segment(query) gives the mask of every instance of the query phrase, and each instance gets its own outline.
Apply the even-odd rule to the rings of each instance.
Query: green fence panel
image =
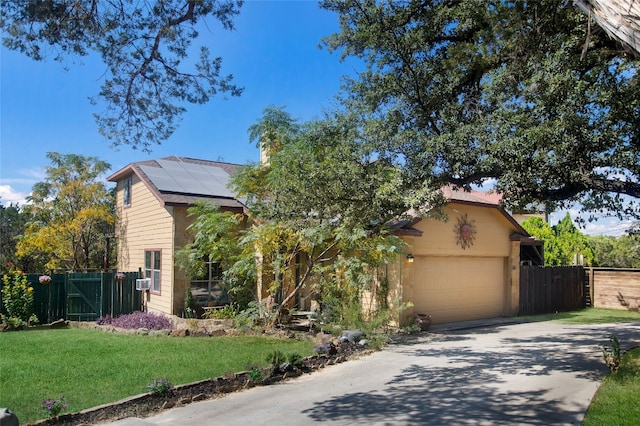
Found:
[[[49,323],[61,319],[76,321],[93,321],[101,316],[110,315],[114,317],[143,309],[141,292],[135,289],[136,279],[141,278],[141,271],[136,272],[125,272],[122,280],[117,280],[115,272],[70,273],[50,274],[52,281],[47,284],[42,284],[38,281],[41,274],[27,274],[27,280],[34,289],[34,312],[41,324]],[[0,312],[6,314],[4,307],[0,292]]]
[[[34,289],[34,312],[38,318],[41,324],[50,323],[56,320],[66,318],[66,295],[65,282],[66,274],[50,274],[52,280],[47,284],[40,284],[39,277],[43,274],[28,274],[27,279]]]
[[[121,280],[115,279],[115,274],[110,274],[110,279],[106,280],[107,290],[105,293],[109,297],[105,297],[105,306],[104,311],[113,317],[130,313],[137,310],[141,310],[141,292],[135,289],[136,279],[140,278],[140,272],[126,272]]]

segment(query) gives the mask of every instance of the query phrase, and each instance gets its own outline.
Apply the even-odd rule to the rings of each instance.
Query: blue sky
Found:
[[[0,49],[0,202],[6,205],[12,202],[23,202],[35,183],[42,180],[47,162],[46,153],[51,151],[97,157],[110,163],[114,172],[132,162],[172,155],[240,163],[259,161],[258,149],[248,140],[247,129],[261,117],[263,109],[269,105],[282,106],[294,117],[304,121],[319,117],[324,110],[332,108],[343,75],[352,75],[356,62],[340,62],[339,54],[318,48],[320,39],[339,30],[337,15],[320,9],[315,1],[253,1],[245,2],[235,22],[236,30],[229,33],[211,23],[194,45],[206,44],[214,55],[223,57],[222,74],[233,74],[237,84],[245,88],[242,97],[226,99],[217,96],[205,105],[188,105],[179,128],[168,141],[153,147],[151,155],[124,145],[115,149],[99,134],[92,114],[99,111],[87,100],[98,93],[105,67],[98,58],[71,58],[64,64],[51,60],[36,62],[4,48]],[[592,234],[620,234],[629,224],[606,220],[591,224],[583,231]],[[555,223],[565,215],[558,211],[551,219]]]
[[[338,55],[319,48],[321,38],[338,30],[337,15],[319,9],[316,1],[247,1],[235,21],[236,30],[231,32],[220,29],[209,23],[209,30],[201,31],[200,42],[209,46],[212,54],[223,58],[222,75],[233,74],[236,84],[245,87],[242,97],[214,97],[207,105],[188,105],[179,128],[168,141],[153,147],[153,153],[149,154],[123,146],[115,149],[99,134],[92,114],[99,110],[87,100],[98,93],[105,67],[98,58],[82,58],[62,64],[54,61],[36,62],[6,48],[1,49],[0,198],[4,204],[25,199],[34,184],[42,179],[45,166],[49,164],[45,153],[50,151],[95,156],[110,163],[114,172],[132,162],[173,155],[241,163],[260,160],[258,150],[248,139],[247,129],[261,117],[263,109],[269,105],[282,106],[294,117],[304,121],[320,116],[323,110],[329,109],[340,87],[341,76],[350,73],[353,68],[347,63],[341,63]]]

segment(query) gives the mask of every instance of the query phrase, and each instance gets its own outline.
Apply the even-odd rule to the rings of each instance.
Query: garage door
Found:
[[[434,323],[441,323],[503,316],[506,293],[505,265],[506,258],[476,258],[430,257],[416,257],[414,264],[414,312],[431,314]]]

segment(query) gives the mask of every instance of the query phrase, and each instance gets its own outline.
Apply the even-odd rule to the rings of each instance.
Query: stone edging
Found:
[[[316,371],[325,367],[373,353],[371,349],[364,348],[352,343],[342,343],[337,348],[337,353],[333,355],[316,355],[304,359],[302,368],[274,372],[267,378],[258,382],[251,379],[250,372],[228,373],[220,377],[177,386],[173,390],[172,395],[162,396],[146,393],[133,396],[114,402],[87,409],[76,413],[64,414],[52,419],[45,419],[29,424],[33,426],[48,426],[52,425],[61,426],[87,425],[105,422],[110,422],[129,417],[147,417],[165,409],[186,405],[193,402],[216,398],[229,393],[257,386],[268,385]]]

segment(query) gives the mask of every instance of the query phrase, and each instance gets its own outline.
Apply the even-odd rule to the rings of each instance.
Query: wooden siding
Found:
[[[134,175],[132,183],[131,198],[131,206],[123,208],[123,181],[118,181],[117,186],[117,198],[118,220],[117,230],[118,248],[118,270],[131,270],[144,269],[144,251],[150,249],[161,250],[162,254],[161,265],[161,289],[160,294],[147,294],[147,310],[152,311],[173,314],[173,300],[172,285],[174,269],[173,263],[173,208],[163,206],[138,177]]]
[[[598,268],[591,268],[589,271],[591,286],[593,293],[592,302],[594,307],[599,308],[638,310],[640,309],[640,269],[620,269]]]

